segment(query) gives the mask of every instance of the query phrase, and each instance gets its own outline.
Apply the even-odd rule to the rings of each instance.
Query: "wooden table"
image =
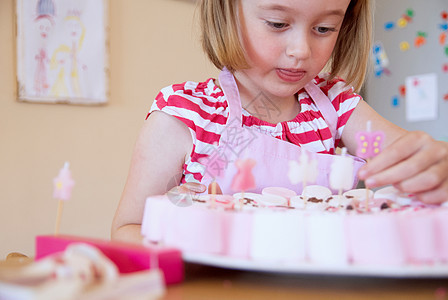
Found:
[[[176,300],[189,299],[195,300],[246,299],[272,299],[276,300],[291,299],[376,299],[423,299],[448,300],[448,278],[430,279],[411,279],[368,277],[318,275],[300,274],[285,274],[261,272],[253,272],[218,268],[195,264],[185,263],[185,280],[180,284],[168,286],[166,293],[162,299]],[[13,265],[22,266],[32,262],[32,259],[18,255],[12,255],[5,261],[0,261],[0,265]]]
[[[197,300],[206,299],[270,299],[278,300],[287,299],[383,299],[434,299],[439,300],[448,299],[448,279],[405,279],[370,277],[338,276],[311,275],[305,274],[283,274],[245,271],[224,269],[193,264],[186,264],[185,269],[186,279],[182,284],[169,286],[163,299],[193,299]]]

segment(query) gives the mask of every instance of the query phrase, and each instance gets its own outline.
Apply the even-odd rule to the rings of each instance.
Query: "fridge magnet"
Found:
[[[392,98],[391,102],[391,106],[394,107],[398,107],[400,103],[400,99],[399,96],[395,95]]]
[[[403,28],[407,26],[409,22],[412,22],[414,15],[414,10],[412,9],[407,9],[406,13],[400,18],[399,18],[397,22],[397,26],[400,28]]]
[[[79,1],[63,0],[16,0],[17,54],[17,66],[18,100],[27,102],[44,103],[93,104],[103,104],[107,102],[108,90],[108,71],[107,0],[91,1],[83,0]]]
[[[437,74],[432,73],[421,75],[406,77],[406,119],[411,122],[416,121],[435,120],[437,117],[438,108],[437,83]]]
[[[397,22],[397,26],[400,28],[403,28],[407,26],[408,25],[408,21],[404,18],[400,18]]]
[[[405,41],[401,42],[399,46],[401,51],[404,52],[409,50],[410,49],[410,45],[409,42]]]
[[[446,11],[442,11],[441,14],[441,16],[443,20],[448,22],[448,12]]]
[[[445,101],[448,101],[448,93],[446,93],[443,98]]]
[[[376,42],[373,46],[373,52],[374,68],[374,72],[376,77],[380,77],[385,74],[389,76],[390,72],[387,68],[389,64],[389,61],[385,51],[384,48],[383,44],[380,42]]]
[[[384,29],[387,31],[389,31],[395,28],[395,23],[390,21],[388,23],[387,21],[384,25]]]
[[[414,16],[414,10],[412,9],[407,9],[406,14],[405,13],[404,18],[408,19],[408,21],[412,21],[412,20]]]
[[[448,63],[444,63],[446,64],[443,64],[442,69],[444,73],[448,73]]]
[[[425,32],[419,31],[418,33],[417,31],[417,36],[414,41],[414,45],[417,49],[418,48],[426,44],[427,33]]]
[[[407,96],[406,95],[406,86],[404,85],[400,85],[399,90],[400,95],[403,97]]]
[[[442,32],[439,37],[439,41],[440,45],[443,45],[441,46],[445,45],[447,38],[447,33],[443,32]]]

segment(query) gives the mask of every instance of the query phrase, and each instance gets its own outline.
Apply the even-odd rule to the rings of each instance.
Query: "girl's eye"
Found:
[[[335,28],[321,27],[316,27],[316,31],[321,34],[325,34],[329,32],[335,32],[336,30]]]
[[[266,21],[267,25],[275,29],[283,29],[287,27],[288,25],[287,23],[275,22]]]

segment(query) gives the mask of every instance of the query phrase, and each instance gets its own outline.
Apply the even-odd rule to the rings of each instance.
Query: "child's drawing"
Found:
[[[19,91],[19,100],[37,102],[88,104],[106,103],[107,97],[107,66],[106,0],[81,0],[77,1],[63,0],[17,0],[17,24],[18,32],[17,41],[18,45],[17,68]]]
[[[34,80],[34,90],[37,96],[45,96],[49,87],[47,76],[47,66],[48,58],[47,45],[54,26],[55,8],[52,0],[39,0],[36,7],[36,11],[37,15],[34,21],[38,36],[38,43],[35,56],[36,62],[36,68]]]

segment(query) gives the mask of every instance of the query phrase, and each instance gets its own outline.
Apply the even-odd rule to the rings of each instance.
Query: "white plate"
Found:
[[[275,262],[265,262],[234,258],[216,255],[183,253],[183,257],[186,262],[195,263],[224,268],[253,271],[274,272],[279,273],[333,275],[360,276],[392,277],[401,278],[437,278],[448,277],[448,264],[418,265],[392,266],[382,266],[374,265],[370,266],[348,265],[339,265],[331,266],[319,265],[308,263],[293,263],[283,264]]]

